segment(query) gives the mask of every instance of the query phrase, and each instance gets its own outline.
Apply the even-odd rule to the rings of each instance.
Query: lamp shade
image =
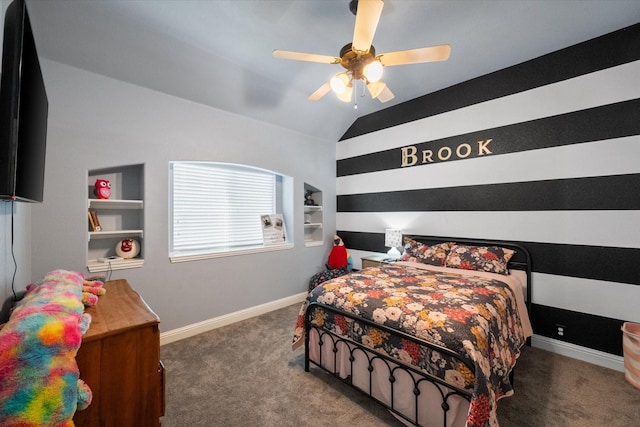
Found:
[[[350,102],[352,98],[353,87],[349,76],[346,72],[342,72],[337,74],[331,78],[330,83],[331,88],[338,98],[339,99],[344,102]]]
[[[398,229],[385,229],[385,246],[390,247],[397,248],[402,246],[402,231]]]
[[[382,77],[383,73],[383,67],[379,60],[375,60],[364,66],[363,73],[366,78],[368,82],[374,83],[379,81]]]
[[[346,102],[351,102],[352,98],[353,88],[351,83],[349,83],[346,87],[344,92],[339,94],[338,93],[336,94],[337,98],[343,102],[348,103]]]
[[[348,85],[350,81],[349,77],[346,72],[342,72],[337,74],[330,79],[331,88],[337,95],[342,94],[347,90]]]

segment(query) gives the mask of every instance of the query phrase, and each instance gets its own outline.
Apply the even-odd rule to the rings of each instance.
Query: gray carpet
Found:
[[[356,391],[349,388],[330,376],[312,368],[311,374],[304,372],[302,350],[292,351],[290,345],[299,305],[295,305],[161,347],[161,356],[166,369],[166,413],[162,423],[163,427],[202,426],[260,426],[297,427],[346,426],[353,427],[386,426],[398,427],[403,426],[385,410]],[[640,425],[640,391],[625,381],[623,373],[607,369],[531,347],[526,347],[518,363],[515,376],[515,395],[499,401],[498,416],[501,427],[553,426],[628,427]]]

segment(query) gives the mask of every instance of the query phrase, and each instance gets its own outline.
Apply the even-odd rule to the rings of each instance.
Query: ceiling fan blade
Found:
[[[450,45],[442,45],[437,46],[383,53],[377,56],[384,66],[390,66],[408,64],[427,62],[443,61],[448,59],[450,54]]]
[[[395,96],[385,84],[385,88],[381,91],[377,98],[380,102],[384,103],[389,101],[393,99]]]
[[[385,83],[381,81],[376,81],[378,82],[370,82],[366,84],[366,86],[372,98],[374,99],[378,97],[386,87]]]
[[[352,45],[352,49],[357,52],[368,52],[371,46],[384,4],[382,0],[359,0],[358,2],[353,39]]]
[[[314,62],[332,64],[337,64],[341,62],[341,59],[336,57],[331,56],[287,51],[279,50],[273,50],[273,58],[284,59]]]
[[[315,101],[320,99],[326,95],[331,89],[330,82],[328,81],[324,83],[324,84],[308,97],[309,100]]]

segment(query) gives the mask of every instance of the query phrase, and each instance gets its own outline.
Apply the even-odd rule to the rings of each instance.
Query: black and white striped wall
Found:
[[[399,228],[406,234],[485,238],[521,242],[533,253],[532,314],[535,335],[534,345],[622,370],[622,321],[640,322],[640,23],[597,38],[409,101],[356,120],[337,145],[337,228],[359,267],[359,258],[372,252],[384,252],[384,228]],[[563,327],[564,335],[558,335],[558,326]]]

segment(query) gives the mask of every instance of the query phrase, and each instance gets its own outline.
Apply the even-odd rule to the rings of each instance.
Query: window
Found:
[[[263,214],[281,213],[287,197],[283,197],[285,185],[290,178],[265,170],[242,165],[208,162],[170,162],[170,257],[172,262],[267,250],[263,245],[262,225],[260,219]],[[286,243],[274,249],[288,248],[293,246]],[[285,215],[285,227],[290,226]]]

